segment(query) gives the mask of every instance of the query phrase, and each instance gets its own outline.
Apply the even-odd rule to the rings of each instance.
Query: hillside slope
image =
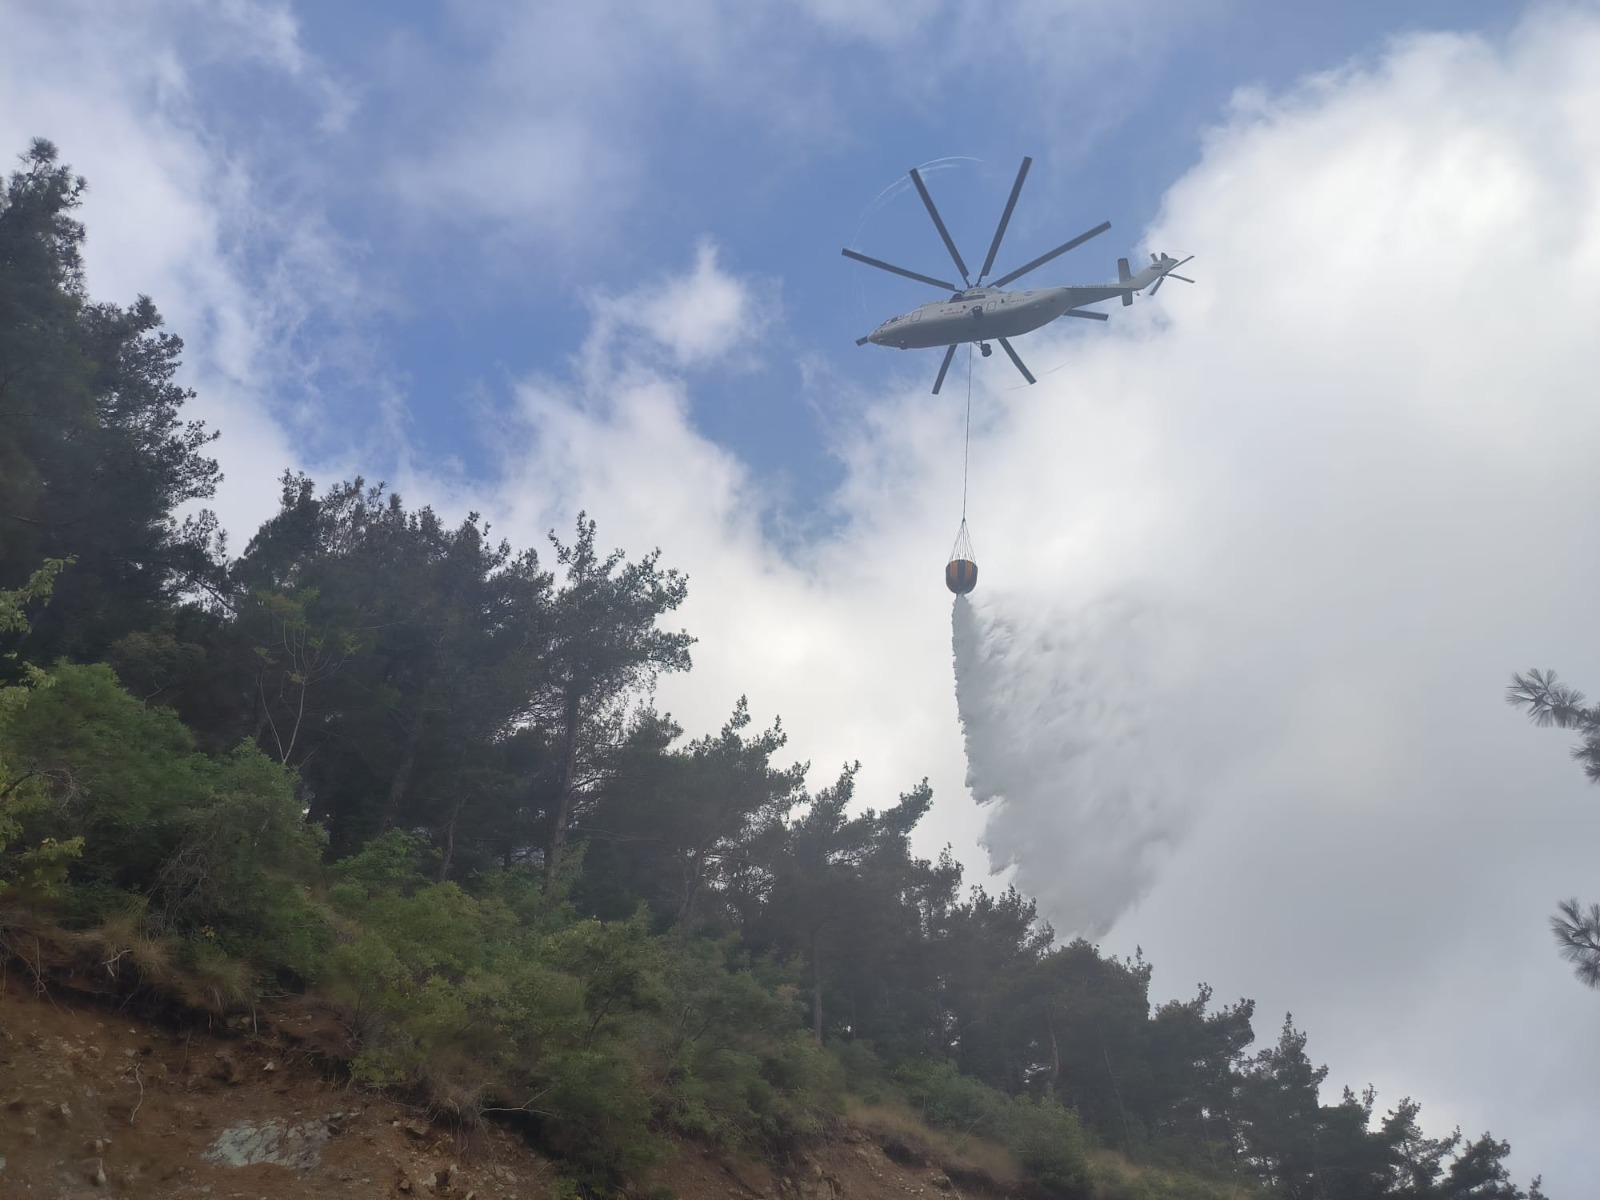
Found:
[[[563,1195],[557,1168],[506,1129],[489,1123],[466,1135],[430,1125],[425,1114],[390,1098],[348,1087],[319,1066],[318,1039],[324,1032],[313,1014],[282,1014],[214,1032],[175,1032],[136,1017],[39,993],[12,971],[0,994],[0,1195],[70,1200],[93,1196],[222,1200],[293,1195],[303,1200],[355,1197],[428,1196],[512,1200]],[[801,1155],[784,1163],[732,1162],[705,1148],[679,1143],[676,1154],[639,1184],[642,1193],[700,1199],[897,1200],[923,1193],[983,1196],[989,1189],[964,1178],[958,1186],[904,1142],[842,1123]]]

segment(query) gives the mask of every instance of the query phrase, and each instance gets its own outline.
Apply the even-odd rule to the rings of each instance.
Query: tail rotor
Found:
[[[1191,284],[1197,281],[1188,277],[1174,274],[1176,268],[1191,260],[1195,256],[1191,255],[1181,260],[1174,260],[1164,253],[1159,254],[1151,253],[1152,265],[1162,272],[1150,288],[1149,295],[1153,297],[1159,290],[1161,286],[1169,276]]]

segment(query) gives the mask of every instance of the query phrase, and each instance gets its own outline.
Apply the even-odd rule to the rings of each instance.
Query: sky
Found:
[[[1533,729],[1501,699],[1511,671],[1539,665],[1600,691],[1593,625],[1600,336],[1600,4],[1425,0],[1263,5],[1234,0],[1022,1],[1005,6],[855,0],[293,5],[265,0],[0,0],[0,147],[45,135],[87,179],[89,290],[122,303],[147,292],[186,342],[185,371],[227,477],[215,504],[238,550],[273,508],[283,469],[381,481],[453,518],[478,510],[519,547],[592,514],[603,540],[687,571],[695,670],[661,681],[656,699],[694,735],[717,729],[743,693],[760,723],[778,715],[819,785],[859,758],[862,802],[882,806],[927,776],[936,800],[916,843],[930,857],[948,842],[975,881],[1017,881],[1058,929],[1155,962],[1154,997],[1254,997],[1261,1043],[1290,1011],[1332,1087],[1376,1085],[1382,1110],[1411,1095],[1435,1132],[1492,1130],[1555,1200],[1587,1194],[1600,1113],[1597,1003],[1556,956],[1546,919],[1565,896],[1599,899],[1600,804],[1557,732]],[[1005,270],[1106,219],[1113,229],[1028,278],[1033,285],[1112,278],[1117,256],[1196,255],[1178,282],[1099,323],[1060,322],[1016,343],[1040,382],[1028,388],[1001,355],[971,361],[969,516],[979,588],[954,607],[940,576],[961,515],[969,361],[962,350],[940,397],[928,394],[939,354],[853,345],[883,318],[934,298],[925,288],[840,258],[842,246],[938,275],[950,265],[904,173],[919,163],[963,253],[980,260],[1022,155],[1035,159],[998,263]]]

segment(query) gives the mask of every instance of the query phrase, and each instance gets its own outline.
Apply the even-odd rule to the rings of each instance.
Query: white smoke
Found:
[[[991,806],[983,840],[995,869],[1015,868],[1018,888],[1035,898],[1060,933],[1099,937],[1148,889],[1164,856],[1187,827],[1194,777],[1180,767],[1195,726],[1184,720],[1176,683],[1185,675],[1182,624],[1171,609],[1122,593],[1067,610],[1022,616],[980,612],[964,597],[956,598],[952,621],[957,701],[968,761],[967,784],[977,804]]]

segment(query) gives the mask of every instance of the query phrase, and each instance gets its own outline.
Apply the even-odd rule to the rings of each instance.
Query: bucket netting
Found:
[[[962,519],[950,556],[951,561],[960,560],[975,561],[975,555],[966,520]]]
[[[974,552],[964,518],[945,571],[945,581],[948,589],[958,597],[967,595],[975,588],[978,571]]]

